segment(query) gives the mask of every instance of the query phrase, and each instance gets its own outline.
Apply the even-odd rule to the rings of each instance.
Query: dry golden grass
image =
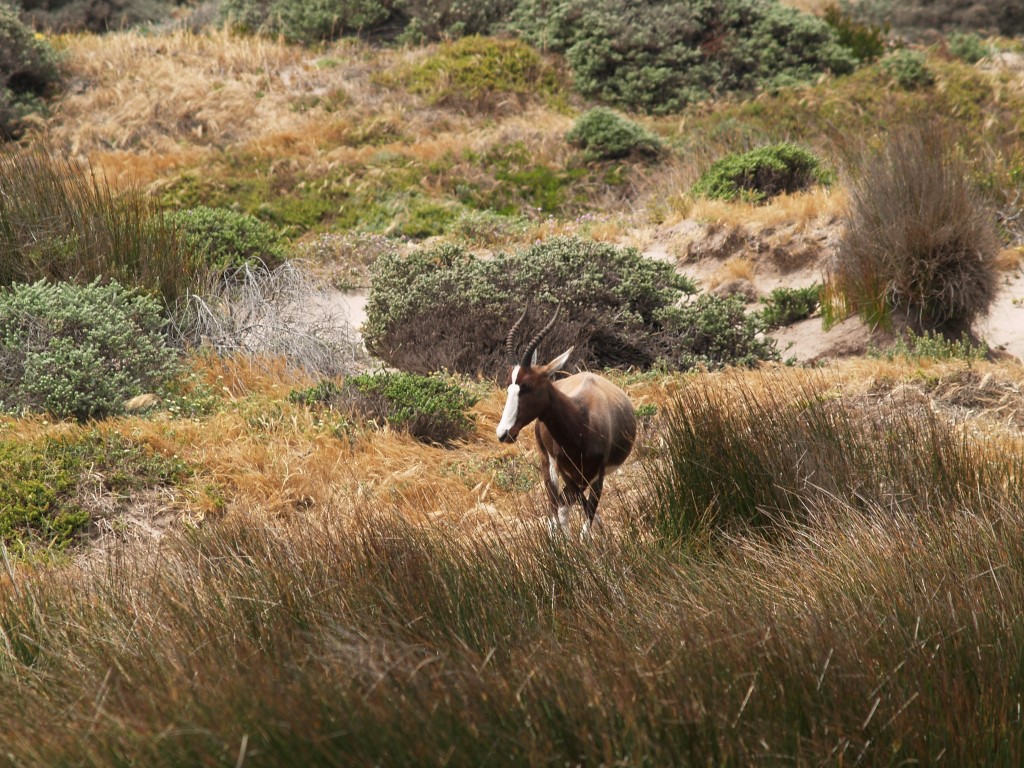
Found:
[[[798,231],[806,229],[822,222],[833,222],[844,213],[847,201],[845,192],[838,188],[832,189],[817,186],[808,191],[792,194],[779,195],[766,204],[761,205],[739,202],[727,202],[702,198],[695,200],[687,213],[689,217],[703,221],[712,221],[731,226],[743,226],[760,229],[785,225]]]

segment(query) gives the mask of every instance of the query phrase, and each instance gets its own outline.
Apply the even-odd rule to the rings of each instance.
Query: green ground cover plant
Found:
[[[162,392],[181,371],[177,351],[170,347],[163,333],[164,319],[159,302],[136,290],[124,288],[116,282],[81,285],[40,281],[33,284],[18,284],[0,290],[0,408],[10,412],[47,412],[60,419],[73,418],[80,420],[104,417],[123,412],[124,402],[138,394]]]
[[[25,556],[44,550],[59,552],[81,542],[94,522],[93,514],[102,512],[97,496],[105,494],[125,496],[146,488],[174,485],[192,474],[184,463],[152,451],[144,444],[131,441],[114,432],[93,430],[75,435],[43,438],[32,442],[0,440],[0,542],[16,555]]]
[[[380,371],[373,373],[357,374],[346,377],[341,385],[328,380],[303,390],[293,390],[288,397],[291,401],[311,406],[324,405],[347,412],[354,422],[368,422],[406,432],[422,442],[443,445],[467,438],[475,427],[475,417],[467,411],[479,398],[446,375],[435,374],[426,376],[401,372]]]
[[[881,64],[883,68],[900,87],[906,90],[913,90],[926,88],[934,84],[935,76],[927,64],[925,55],[918,51],[903,49],[890,55],[882,60]]]

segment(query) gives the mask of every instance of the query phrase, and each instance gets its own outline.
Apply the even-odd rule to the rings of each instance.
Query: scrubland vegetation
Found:
[[[0,761],[14,765],[475,765],[1020,764],[1024,756],[1024,368],[987,348],[980,323],[1020,261],[1024,91],[1016,5],[803,2],[417,2],[25,3],[0,15],[0,76],[0,503]],[[572,364],[603,372],[630,394],[641,422],[635,454],[605,485],[602,530],[588,542],[549,534],[531,437],[507,447],[493,438],[504,400],[504,334],[528,302],[525,336],[563,310],[540,355],[575,347]],[[785,237],[827,231],[818,282],[772,290],[751,303],[682,274],[715,241],[747,243],[729,268],[738,277],[770,264],[784,276],[809,263]],[[856,317],[878,331],[866,353],[810,367],[793,363],[771,333],[797,322],[832,326]],[[361,334],[331,310],[327,286],[367,293]]]

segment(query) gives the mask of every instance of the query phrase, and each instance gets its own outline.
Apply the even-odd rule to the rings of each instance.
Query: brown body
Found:
[[[537,366],[536,349],[539,342],[555,323],[557,310],[555,316],[529,344],[518,365],[513,366],[504,413],[495,433],[501,442],[513,442],[525,426],[536,420],[535,433],[541,455],[541,470],[556,521],[564,526],[568,523],[568,507],[574,503],[582,503],[586,513],[584,533],[588,531],[595,518],[606,475],[624,462],[631,452],[636,434],[636,420],[633,406],[624,391],[608,380],[589,372],[579,373],[557,381],[553,378],[567,362],[572,348],[545,365]],[[511,358],[515,332],[525,316],[525,312],[509,334],[506,344]]]
[[[584,504],[588,524],[593,524],[606,475],[625,462],[632,449],[636,433],[636,421],[633,406],[624,392],[606,379],[585,371],[552,383],[552,405],[536,419],[535,432],[541,456],[541,470],[554,512],[564,524],[562,509],[576,502]],[[557,476],[551,472],[552,465],[557,469]],[[562,488],[556,481],[559,477],[562,482]]]

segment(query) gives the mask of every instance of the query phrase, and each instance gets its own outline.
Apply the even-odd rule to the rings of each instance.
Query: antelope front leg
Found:
[[[599,475],[597,479],[590,484],[590,492],[587,496],[584,503],[584,507],[586,515],[581,533],[581,540],[588,540],[591,536],[594,525],[604,527],[600,517],[597,513],[597,509],[603,488],[604,476],[603,470]]]
[[[543,454],[541,471],[544,477],[545,487],[552,509],[552,515],[548,522],[549,531],[553,533],[557,531],[563,532],[569,527],[569,506],[561,487],[556,465],[547,454]]]

